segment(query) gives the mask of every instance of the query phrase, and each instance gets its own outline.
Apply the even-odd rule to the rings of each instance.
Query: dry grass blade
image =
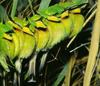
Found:
[[[97,65],[96,74],[96,78],[97,80],[100,79],[100,50],[97,57]],[[98,83],[98,82],[97,81],[97,83]]]
[[[38,11],[44,10],[44,9],[48,8],[49,4],[50,4],[51,0],[41,0],[41,1]]]
[[[97,5],[97,3],[95,3],[87,13],[85,17],[86,18],[89,14]]]
[[[75,81],[72,85],[72,86],[76,86],[78,85],[81,86],[79,85],[83,78],[82,76],[80,79]]]
[[[91,44],[89,54],[87,65],[85,74],[84,79],[83,86],[90,86],[90,82],[93,74],[93,69],[96,61],[96,57],[98,52],[99,44],[100,30],[100,23],[99,25],[100,19],[100,0],[98,0],[97,9],[96,17],[93,30],[91,41]]]
[[[71,72],[76,60],[76,56],[72,56],[68,62],[67,65],[67,69],[64,82],[63,84],[66,86],[70,86],[70,84]]]

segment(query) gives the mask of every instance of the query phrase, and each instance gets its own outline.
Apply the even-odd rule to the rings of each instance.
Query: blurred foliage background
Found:
[[[28,80],[24,80],[23,76],[25,76],[25,72],[27,71],[27,67],[26,66],[27,63],[26,59],[23,63],[24,66],[22,70],[21,77],[20,86],[83,86],[83,83],[85,72],[86,67],[88,59],[89,52],[92,33],[95,17],[97,6],[97,1],[95,0],[88,0],[88,2],[85,6],[81,7],[82,9],[82,14],[83,14],[85,18],[85,22],[83,26],[83,30],[74,38],[70,39],[68,38],[63,41],[55,46],[50,50],[47,58],[46,63],[40,75],[39,73],[37,77],[37,82],[28,82]],[[0,22],[4,22],[11,18],[11,17],[16,16],[20,18],[30,17],[31,16],[35,14],[36,14],[37,10],[43,9],[46,5],[47,7],[55,4],[59,2],[63,2],[72,1],[70,0],[0,0]],[[93,74],[91,79],[90,86],[100,86],[100,51],[99,51],[96,57],[96,60],[95,65],[92,72]],[[2,83],[2,86],[19,86],[12,83],[14,83],[14,82],[12,78],[14,76],[11,71],[10,73],[8,73],[4,78],[3,70],[1,66],[0,71],[0,86],[1,86]],[[40,52],[38,58],[44,53],[42,52]],[[15,71],[13,68],[12,69],[12,71]],[[100,50],[100,45],[99,48]]]

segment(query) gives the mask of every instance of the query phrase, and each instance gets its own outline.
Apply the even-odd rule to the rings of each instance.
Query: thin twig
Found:
[[[87,13],[85,17],[86,18],[89,14],[97,5],[97,3],[95,3]]]
[[[90,44],[91,43],[86,43],[82,44],[79,46],[70,51],[70,53],[71,53],[77,50],[82,47]]]
[[[86,21],[84,22],[83,26],[84,28],[89,21],[90,21],[92,17],[94,17],[97,9],[95,9],[92,14],[88,17]]]

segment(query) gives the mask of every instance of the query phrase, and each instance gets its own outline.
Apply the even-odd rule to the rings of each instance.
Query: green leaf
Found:
[[[53,86],[58,86],[65,76],[67,68],[67,65],[65,65],[63,69],[60,74],[59,74],[57,79],[54,83]]]
[[[47,9],[51,1],[52,0],[41,0],[41,1],[38,11],[44,10]]]
[[[2,22],[8,20],[8,16],[5,9],[4,9],[2,5],[0,5],[0,22]]]
[[[18,12],[22,12],[23,10],[24,9],[25,9],[28,4],[28,0],[18,0],[17,9]]]
[[[11,18],[13,18],[15,16],[17,7],[18,1],[19,0],[13,0],[13,5],[11,13]]]

